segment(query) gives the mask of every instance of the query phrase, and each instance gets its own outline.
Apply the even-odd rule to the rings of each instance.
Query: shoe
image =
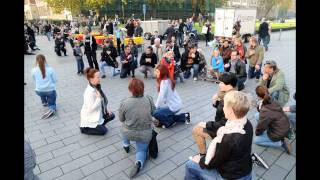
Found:
[[[165,125],[160,126],[164,129],[166,129]]]
[[[24,85],[27,85],[27,83],[24,83]]]
[[[283,141],[282,139],[282,147],[285,149],[286,153],[290,155],[291,153],[291,144],[290,144],[288,139],[286,138],[285,137]]]
[[[104,75],[102,75],[101,78],[106,78],[106,76]]]
[[[123,147],[127,154],[128,152],[129,154],[130,148],[129,147],[131,146],[126,146],[128,147]]]
[[[48,103],[42,103],[43,106],[46,107],[48,106]]]
[[[252,156],[251,154],[252,162],[256,164],[261,167],[268,169],[269,169],[269,167],[265,161],[256,153],[253,153]]]
[[[131,178],[132,178],[138,174],[141,168],[141,163],[138,161],[137,161],[130,171],[129,176]]]
[[[188,124],[190,124],[190,113],[186,113],[186,119],[185,123]]]
[[[51,110],[51,109],[45,113],[42,117],[41,119],[46,119],[54,115],[55,114],[55,110]]]
[[[196,81],[199,79],[195,77],[193,78],[195,82]]]

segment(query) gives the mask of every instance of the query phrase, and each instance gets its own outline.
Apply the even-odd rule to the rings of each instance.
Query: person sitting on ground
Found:
[[[130,141],[135,141],[136,147],[136,161],[129,174],[130,178],[134,177],[141,170],[144,165],[147,158],[148,146],[150,141],[152,137],[152,115],[155,110],[155,106],[152,97],[144,94],[144,85],[143,81],[139,79],[134,78],[130,80],[128,89],[132,95],[126,99],[122,100],[119,108],[119,119],[123,124],[121,129],[121,133],[123,137],[123,147],[128,154],[130,149]]]
[[[235,38],[234,41],[234,49],[235,49],[237,50],[239,54],[240,60],[246,61],[246,57],[245,56],[246,52],[246,48],[243,43],[241,39],[239,38]]]
[[[129,73],[132,69],[131,70],[132,66],[131,64],[132,64],[134,60],[133,59],[133,55],[131,54],[131,50],[129,46],[125,46],[124,52],[123,52],[121,56],[121,60],[120,60],[122,65],[120,74],[120,78],[126,78]]]
[[[179,49],[179,48],[175,42],[175,37],[170,38],[173,40],[168,40],[166,43],[166,51],[172,50],[174,53],[174,59],[176,63],[180,61],[181,55]]]
[[[279,103],[281,107],[284,107],[287,102],[288,102],[290,96],[290,92],[285,82],[285,77],[283,72],[277,67],[277,63],[275,61],[271,60],[270,61],[266,61],[264,68],[264,72],[262,77],[260,78],[259,85],[262,85],[267,87],[271,97]]]
[[[57,80],[55,70],[47,64],[45,56],[41,54],[40,54],[36,56],[36,67],[33,68],[31,72],[32,77],[36,84],[35,91],[38,96],[40,96],[42,105],[46,107],[47,105],[49,109],[42,117],[42,119],[46,119],[52,116],[56,113],[56,96],[57,98],[56,89],[56,84]]]
[[[228,64],[224,64],[226,65],[224,66],[227,72],[230,72],[235,74],[237,78],[237,85],[238,91],[240,91],[245,88],[244,82],[245,82],[247,78],[246,65],[243,61],[239,59],[239,56],[238,51],[234,50],[232,50],[231,54],[231,58]]]
[[[152,45],[153,51],[156,55],[157,57],[157,65],[159,62],[162,58],[165,53],[165,48],[161,43],[161,42],[160,38],[156,38],[154,42],[154,45]]]
[[[189,49],[182,54],[181,61],[181,69],[184,73],[184,78],[189,78],[191,74],[191,68],[193,68],[193,77],[194,81],[196,81],[198,80],[199,64],[200,60],[199,53],[195,45],[190,45]]]
[[[174,67],[175,63],[174,58],[174,52],[171,50],[167,52],[166,53],[160,61],[159,65],[160,64],[161,64],[167,67],[167,68],[169,72],[169,77],[173,79],[174,79]]]
[[[182,103],[180,97],[177,92],[175,88],[175,82],[173,78],[169,76],[169,72],[167,67],[161,64],[156,67],[155,71],[157,80],[157,87],[158,97],[155,106],[157,108],[152,116],[156,119],[155,124],[158,127],[167,128],[171,126],[177,122],[184,122],[187,124],[191,123],[190,122],[190,113],[182,113],[178,114],[178,113],[182,108]]]
[[[217,79],[219,78],[220,74],[224,72],[224,64],[223,59],[220,55],[220,53],[218,49],[215,49],[212,54],[212,58],[211,63],[212,69],[211,67],[210,72],[213,77],[213,74],[216,78]]]
[[[225,125],[220,127],[217,131],[217,135],[211,142],[205,155],[200,154],[189,158],[191,159],[186,164],[185,180],[204,179],[213,179],[218,180],[227,179],[248,180],[252,178],[252,163],[251,154],[253,133],[253,129],[252,125],[246,116],[250,108],[250,101],[245,93],[237,91],[227,92],[224,98],[224,106],[223,110],[227,121]]]
[[[283,108],[284,113],[285,112],[289,119],[291,126],[291,127],[295,133],[296,129],[296,104],[292,104],[294,105],[288,106]],[[296,100],[296,94],[295,92],[293,96],[294,100]]]
[[[250,46],[248,51],[246,53],[245,57],[249,59],[249,72],[248,70],[249,79],[256,78],[256,81],[258,81],[261,75],[261,68],[264,57],[264,51],[263,47],[258,44],[257,41],[256,37],[251,37],[249,43],[250,41]]]
[[[145,51],[146,52],[141,55],[140,64],[140,73],[141,71],[144,75],[144,78],[147,78],[147,72],[149,71],[152,77],[154,78],[154,71],[155,65],[157,62],[157,58],[155,54],[154,52],[153,54],[153,48],[150,46],[148,46]]]
[[[107,108],[108,102],[107,98],[102,90],[100,82],[100,74],[98,70],[89,67],[85,69],[85,74],[88,81],[88,84],[83,96],[84,98],[84,103],[81,110],[81,114],[80,131],[85,134],[92,135],[105,135],[107,132],[106,123],[114,119],[115,115]]]
[[[263,146],[279,148],[282,146],[289,155],[291,152],[291,146],[286,137],[288,136],[290,125],[289,120],[282,108],[277,102],[273,100],[269,94],[267,87],[263,86],[257,86],[256,91],[257,96],[262,100],[258,107],[259,114],[258,112],[255,116],[256,121],[257,120],[258,124],[255,132],[256,136],[254,142],[255,144]]]
[[[215,138],[217,130],[222,126],[224,126],[227,120],[224,113],[223,109],[224,107],[224,103],[223,99],[226,93],[231,91],[235,91],[235,88],[237,83],[237,79],[235,75],[233,73],[225,72],[220,75],[219,80],[220,81],[219,86],[219,92],[212,97],[212,106],[216,108],[216,110],[215,121],[201,122],[196,125],[192,130],[192,134],[199,148],[200,154],[204,155],[205,153],[206,155],[206,143],[205,139],[211,138]]]
[[[55,51],[58,56],[61,56],[61,51],[63,52],[65,56],[67,56],[65,47],[65,43],[61,35],[58,35],[55,40]]]
[[[223,46],[219,48],[219,50],[223,59],[224,64],[230,63],[229,62],[229,61],[231,57],[231,48],[229,46],[229,42],[226,38],[223,42]]]
[[[162,44],[162,39],[158,32],[159,31],[154,31],[154,35],[150,38],[151,44],[152,45],[154,45],[154,42],[156,38],[159,38],[160,40],[160,44]]]
[[[134,76],[135,71],[133,71],[137,68],[138,64],[137,59],[138,61],[138,48],[136,44],[134,42],[133,38],[130,38],[128,41],[128,46],[130,47],[131,53],[133,56],[133,63],[132,61],[131,65],[132,75],[133,73],[132,77],[136,77]]]
[[[105,73],[106,74],[104,67],[106,66],[110,66],[113,67],[113,77],[119,74],[121,74],[115,69],[118,67],[118,63],[116,59],[117,55],[117,51],[115,47],[114,46],[112,41],[108,39],[106,39],[104,46],[103,44],[103,49],[101,53],[101,61],[99,69],[101,70],[102,77],[100,78],[104,78],[106,77]]]

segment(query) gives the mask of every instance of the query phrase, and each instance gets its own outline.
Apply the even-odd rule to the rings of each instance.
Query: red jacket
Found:
[[[170,79],[174,79],[174,58],[168,59],[165,57],[164,57],[160,60],[160,64],[163,64],[164,65],[168,68],[169,72]],[[169,60],[170,62],[170,63],[168,62]]]

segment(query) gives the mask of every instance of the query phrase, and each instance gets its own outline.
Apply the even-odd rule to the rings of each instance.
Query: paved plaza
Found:
[[[81,134],[79,129],[80,121],[80,113],[83,101],[83,94],[88,82],[85,77],[77,75],[76,61],[69,43],[67,43],[67,57],[58,57],[54,51],[54,40],[49,42],[45,36],[37,36],[37,44],[41,50],[34,52],[44,54],[49,65],[53,67],[57,75],[57,113],[54,117],[44,120],[40,118],[47,109],[41,105],[40,99],[34,92],[35,85],[31,77],[31,70],[35,65],[35,55],[24,55],[24,80],[28,84],[24,86],[24,129],[25,139],[29,139],[37,157],[37,165],[33,172],[43,180],[57,179],[62,180],[74,180],[78,179],[89,180],[100,180],[111,179],[124,180],[128,179],[128,173],[135,160],[135,152],[133,147],[128,155],[122,148],[120,129],[121,124],[118,118],[117,110],[122,99],[130,96],[128,89],[129,78],[120,80],[119,76],[112,77],[111,69],[107,68],[107,78],[101,80],[102,87],[109,101],[109,106],[116,114],[116,119],[107,124],[108,132],[105,136],[90,136]],[[218,85],[212,82],[198,81],[194,82],[191,77],[182,84],[178,83],[176,88],[183,102],[183,110],[191,113],[191,125],[178,124],[168,129],[162,129],[156,128],[159,151],[158,159],[148,159],[145,166],[135,179],[139,180],[156,179],[168,180],[172,179],[183,180],[185,172],[185,165],[189,156],[198,153],[198,148],[191,134],[193,126],[200,121],[214,120],[215,110],[211,104],[211,96],[218,91]],[[260,154],[270,167],[268,171],[259,167],[254,166],[255,179],[268,180],[295,180],[296,170],[296,141],[291,141],[292,149],[292,154],[288,155],[281,149],[265,148],[252,144],[252,151]],[[273,59],[284,72],[286,77],[286,82],[290,89],[290,102],[294,102],[292,95],[296,89],[296,31],[287,31],[281,33],[281,38],[279,42],[279,33],[272,33],[269,51],[265,53],[265,60]],[[145,81],[145,93],[153,97],[155,102],[157,97],[156,86],[156,81],[150,78]],[[255,99],[254,90],[257,84],[253,79],[246,82],[245,92],[249,93],[251,97]],[[202,41],[199,46],[203,49],[208,63],[212,51]],[[253,117],[257,110],[253,106],[247,116],[255,128],[256,123]],[[142,79],[144,75],[136,70],[136,77]],[[84,56],[85,67],[89,66],[87,60]],[[99,60],[101,50],[97,52]],[[180,53],[184,52],[180,48]]]

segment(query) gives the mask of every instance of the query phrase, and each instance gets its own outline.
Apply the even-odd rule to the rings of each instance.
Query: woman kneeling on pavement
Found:
[[[157,80],[157,85],[158,97],[155,105],[157,109],[155,111],[153,115],[157,120],[155,121],[155,125],[159,127],[160,126],[162,126],[162,128],[167,128],[171,126],[177,122],[184,122],[187,124],[191,123],[190,122],[190,113],[184,113],[176,114],[181,110],[182,106],[181,100],[176,90],[175,89],[175,82],[172,77],[170,77],[168,68],[164,65],[160,64],[156,67],[155,72]]]
[[[114,119],[115,117],[114,113],[107,109],[108,100],[101,88],[100,81],[100,75],[99,70],[90,68],[85,69],[85,74],[89,83],[84,93],[84,103],[81,110],[81,118],[80,127],[81,133],[92,135],[105,135],[107,132],[106,123]]]
[[[251,151],[253,132],[253,128],[246,116],[250,108],[250,101],[245,93],[237,91],[230,91],[224,97],[224,106],[223,110],[227,120],[226,124],[218,129],[216,137],[211,142],[208,148],[206,155],[196,155],[190,158],[190,159],[186,164],[186,171],[185,180],[219,180],[228,179],[247,180],[251,180],[252,176],[252,166]]]
[[[289,120],[282,108],[277,101],[273,100],[269,94],[267,87],[263,86],[258,86],[256,89],[256,93],[258,97],[262,100],[259,105],[258,110],[260,113],[255,114],[255,119],[257,120],[258,124],[255,132],[256,136],[254,141],[257,145],[273,147],[278,148],[283,147],[285,151],[289,154],[291,150],[291,146],[286,137],[288,136],[290,128]]]
[[[130,172],[130,178],[136,175],[144,165],[147,157],[148,145],[152,137],[152,126],[151,128],[152,120],[152,114],[154,113],[155,107],[152,97],[144,94],[144,83],[139,79],[134,78],[130,80],[128,88],[132,95],[132,96],[125,99],[121,102],[119,110],[119,120],[123,123],[122,127],[121,132],[123,136],[123,146],[126,152],[129,152],[130,141],[135,141],[136,147],[136,161],[133,167]]]

